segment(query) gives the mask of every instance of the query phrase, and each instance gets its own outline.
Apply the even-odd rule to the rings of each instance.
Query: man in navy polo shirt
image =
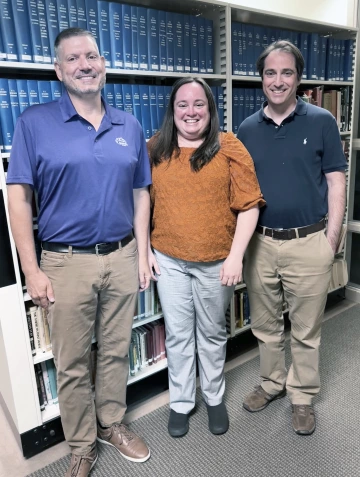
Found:
[[[60,100],[28,108],[17,121],[7,179],[11,225],[26,280],[27,289],[34,303],[47,309],[51,331],[52,349],[57,370],[58,393],[63,430],[73,453],[67,477],[86,477],[97,460],[96,439],[113,446],[127,459],[136,462],[145,462],[151,454],[144,441],[121,423],[126,409],[126,390],[128,375],[128,352],[139,287],[143,291],[149,286],[150,274],[147,259],[147,238],[150,206],[148,187],[151,182],[149,162],[143,132],[135,117],[107,105],[100,96],[105,82],[105,63],[90,32],[76,27],[60,32],[55,42],[55,72],[66,89]],[[34,189],[38,195],[38,235],[42,243],[41,269],[37,263],[33,238],[31,202]],[[97,365],[94,403],[90,382],[89,365],[92,337],[95,333],[97,341]]]
[[[272,401],[288,394],[292,404],[292,425],[296,434],[309,435],[315,431],[315,416],[311,401],[320,389],[319,368],[319,351],[321,327],[334,258],[345,209],[345,170],[347,166],[335,118],[326,110],[303,101],[295,95],[303,73],[304,61],[300,51],[289,41],[276,41],[260,55],[257,64],[267,99],[259,111],[245,120],[239,128],[238,136],[252,156],[261,188],[267,203],[260,211],[259,222],[246,254],[244,273],[250,301],[252,329],[259,342],[261,383],[244,399],[243,407],[251,412],[261,411]],[[288,373],[285,366],[283,308],[284,299],[288,305],[291,324],[291,342],[292,364]]]

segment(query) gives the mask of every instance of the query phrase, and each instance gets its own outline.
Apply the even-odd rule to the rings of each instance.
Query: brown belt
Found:
[[[297,238],[303,238],[310,234],[323,230],[325,227],[325,219],[322,219],[320,222],[310,225],[304,227],[288,229],[273,229],[258,225],[255,230],[259,233],[277,240],[289,240]]]

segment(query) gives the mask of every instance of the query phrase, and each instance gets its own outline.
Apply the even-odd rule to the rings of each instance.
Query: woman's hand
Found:
[[[150,249],[148,252],[148,261],[152,280],[157,281],[157,278],[155,274],[159,275],[161,274],[160,269],[157,262],[154,254],[152,250]]]
[[[243,261],[242,257],[238,257],[230,254],[226,259],[223,264],[220,271],[220,280],[223,286],[231,286],[236,285],[242,281],[242,277]]]

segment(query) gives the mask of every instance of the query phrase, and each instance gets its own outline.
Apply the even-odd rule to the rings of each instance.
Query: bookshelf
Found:
[[[26,319],[25,305],[30,301],[30,297],[21,285],[20,271],[15,246],[9,231],[6,204],[6,191],[4,165],[9,160],[10,150],[0,153],[1,162],[0,173],[0,190],[3,200],[2,207],[7,227],[1,229],[0,235],[2,251],[6,250],[7,267],[10,271],[8,279],[3,285],[0,281],[0,301],[2,306],[0,314],[0,401],[5,409],[23,453],[27,458],[63,439],[59,415],[59,408],[57,404],[45,407],[45,411],[40,411],[34,365],[52,359],[51,351],[32,356]],[[200,76],[207,80],[211,86],[223,88],[224,96],[224,130],[231,130],[233,123],[233,89],[237,87],[246,87],[260,88],[260,77],[234,75],[232,68],[232,23],[237,22],[296,31],[328,35],[341,39],[354,39],[358,33],[356,28],[279,14],[241,6],[219,0],[185,0],[169,2],[168,0],[122,0],[122,4],[131,5],[206,18],[213,21],[213,73],[196,73],[122,69],[107,67],[107,78],[109,83],[140,84],[159,86],[171,86],[177,78],[188,76]],[[56,80],[52,64],[8,61],[0,61],[0,78],[18,79]],[[167,368],[167,361],[164,359],[141,370],[134,376],[129,377],[128,385],[139,381]],[[302,87],[321,86],[328,88],[353,87],[354,81],[347,81],[302,79]],[[250,329],[250,324],[238,328],[233,299],[228,316],[228,337],[233,338]],[[163,317],[161,313],[134,321],[133,329]],[[340,135],[352,141],[352,131],[342,131]],[[246,291],[244,284],[239,284],[235,293],[242,294]]]

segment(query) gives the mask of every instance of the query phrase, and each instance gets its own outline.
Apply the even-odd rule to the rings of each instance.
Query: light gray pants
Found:
[[[203,397],[206,403],[213,406],[221,404],[225,388],[224,367],[226,352],[226,323],[225,314],[235,287],[227,287],[222,285],[219,279],[220,270],[224,260],[209,262],[194,262],[176,259],[156,251],[155,255],[162,274],[158,276],[158,291],[164,315],[166,328],[166,346],[168,362],[170,401],[170,407],[177,412],[187,414],[195,407],[196,381],[196,358],[195,345],[197,349],[200,381]]]

